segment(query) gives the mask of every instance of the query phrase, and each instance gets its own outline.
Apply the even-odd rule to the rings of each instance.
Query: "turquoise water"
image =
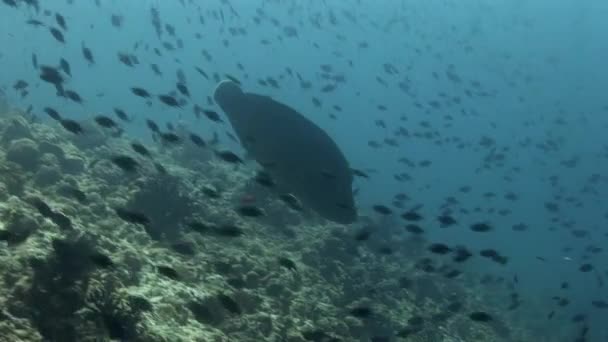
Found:
[[[354,178],[358,214],[385,225],[377,234],[404,240],[400,214],[415,207],[424,217],[425,240],[465,246],[476,253],[491,247],[509,259],[505,266],[477,256],[460,266],[471,277],[460,284],[493,294],[507,312],[510,293],[517,292],[521,305],[507,314],[523,329],[552,341],[575,341],[584,325],[590,327],[585,341],[606,341],[608,334],[605,325],[606,309],[591,303],[608,300],[605,284],[608,276],[606,253],[608,209],[606,205],[608,153],[608,84],[606,22],[608,4],[598,1],[466,1],[213,1],[98,1],[56,1],[41,3],[39,11],[20,0],[14,8],[6,1],[0,5],[2,92],[9,104],[40,120],[55,125],[42,110],[46,107],[56,108],[65,119],[84,120],[102,114],[114,117],[113,108],[123,109],[133,120],[120,123],[126,135],[153,145],[145,120],[150,118],[164,128],[167,123],[184,127],[209,141],[216,132],[222,146],[243,155],[240,145],[227,136],[230,126],[194,116],[192,105],[219,111],[217,105],[207,102],[220,78],[236,77],[247,91],[267,95],[295,107],[328,133],[342,150],[352,167],[369,172],[370,179]],[[40,70],[32,65],[32,54],[40,65],[58,66],[61,58],[69,62],[72,76],[66,76],[65,88],[77,91],[83,99],[82,105],[59,97],[54,86],[39,79]],[[180,69],[191,95],[183,109],[166,106],[153,97],[149,103],[131,93],[131,87],[141,87],[155,95],[175,91]],[[65,17],[64,44],[55,39],[48,28],[59,28],[55,14]],[[435,218],[448,210],[459,224],[441,229]],[[487,221],[494,229],[486,234],[470,231],[470,224]],[[371,208],[379,203],[393,208],[393,217],[385,218]],[[118,53],[135,55],[139,63],[131,67],[119,62]],[[391,207],[394,195],[403,192],[410,198],[401,208]],[[152,23],[151,8],[158,10],[162,33],[159,38]],[[91,50],[96,62],[91,66],[82,55],[83,45]],[[480,286],[478,279],[487,274],[503,280]],[[27,81],[27,96],[13,88],[17,80]],[[569,304],[561,308],[553,297],[568,298]],[[591,272],[579,271],[586,262],[594,266]],[[587,315],[583,322],[571,322],[577,314]],[[163,75],[155,75],[150,64],[156,64]],[[518,223],[526,226],[524,232],[512,229]],[[325,85],[336,85],[335,91],[323,91]],[[30,19],[39,20],[43,26],[27,24]],[[394,175],[407,174],[407,180],[399,181]],[[165,25],[172,25],[176,34],[171,36]],[[269,78],[277,81],[278,87],[267,85]],[[119,27],[112,25],[112,16],[122,23]],[[457,203],[444,206],[449,196]],[[424,250],[416,259],[429,256]],[[559,210],[549,210],[553,202]]]

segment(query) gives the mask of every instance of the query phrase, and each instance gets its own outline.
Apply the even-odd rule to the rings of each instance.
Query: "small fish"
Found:
[[[71,219],[63,213],[57,212],[54,211],[50,216],[51,221],[61,228],[63,229],[70,230],[73,228]]]
[[[475,232],[487,232],[491,230],[492,230],[492,228],[489,224],[482,222],[478,223],[475,223],[471,225],[470,224],[470,229]]]
[[[440,243],[433,243],[435,244],[431,244],[428,248],[429,251],[435,254],[436,254],[444,255],[449,253],[453,250],[451,248],[444,244]]]
[[[46,202],[39,198],[33,198],[31,201],[32,206],[34,206],[43,217],[47,217],[48,218],[52,216],[53,215],[53,211],[49,205]]]
[[[81,190],[75,187],[71,187],[71,186],[66,189],[67,193],[68,194],[79,202],[81,203],[85,203],[87,201],[87,197],[85,193]]]
[[[226,162],[234,164],[242,164],[243,160],[235,154],[233,152],[225,150],[226,151],[217,151],[215,154],[221,159]]]
[[[210,110],[203,110],[203,114],[212,121],[214,122],[218,122],[222,123],[223,121],[217,112]]]
[[[49,30],[52,35],[57,41],[61,43],[65,43],[65,40],[63,35],[61,31],[58,29],[54,27],[50,27]]]
[[[364,306],[358,306],[349,310],[349,314],[353,316],[361,319],[370,317],[372,315],[372,311],[371,308]]]
[[[216,227],[214,230],[215,233],[220,236],[231,237],[239,237],[243,235],[244,231],[239,227],[232,225],[221,225],[223,226]]]
[[[492,316],[485,312],[477,311],[479,312],[474,312],[470,314],[469,313],[469,318],[474,321],[479,322],[489,322],[493,320]]]
[[[100,252],[95,252],[89,255],[89,260],[94,264],[99,267],[106,269],[109,268],[114,267],[115,265],[111,258],[105,254],[104,254]]]
[[[165,104],[171,107],[174,107],[181,108],[181,106],[175,97],[174,97],[170,95],[164,94],[162,95],[158,95],[158,99]]]
[[[146,124],[147,126],[152,132],[160,134],[160,130],[158,125],[153,121],[149,119],[146,119]]]
[[[270,188],[275,186],[276,184],[272,178],[271,175],[264,171],[258,171],[254,179],[257,183],[263,186],[268,187]]]
[[[424,233],[424,230],[419,226],[415,224],[409,224],[405,226],[406,231],[413,234],[419,235]]]
[[[135,152],[141,155],[146,157],[150,157],[151,155],[148,149],[143,145],[139,143],[135,142],[134,142],[130,144],[130,145]]]
[[[256,206],[252,205],[244,205],[237,208],[237,211],[240,215],[248,217],[258,217],[263,216],[265,215],[264,211]]]
[[[298,199],[292,194],[286,193],[288,194],[282,194],[278,197],[285,203],[286,203],[289,208],[295,211],[302,211],[303,209],[302,205]]]
[[[84,131],[80,124],[77,122],[73,120],[69,119],[60,119],[59,122],[62,126],[63,128],[72,133],[78,135],[78,134],[82,134]]]
[[[355,234],[354,239],[357,241],[365,241],[369,239],[372,233],[372,231],[364,228],[360,230]]]
[[[91,65],[95,64],[95,60],[91,50],[87,47],[85,45],[83,41],[81,51],[82,49],[82,54],[86,61]]]
[[[584,264],[583,264],[579,267],[579,271],[584,272],[591,272],[589,271],[593,270],[593,266],[591,264],[587,263],[586,263]]]
[[[71,68],[69,63],[63,58],[61,58],[60,61],[60,69],[66,73],[67,75],[71,77]]]
[[[116,116],[121,120],[126,122],[130,122],[130,120],[128,116],[122,109],[118,108],[115,108],[113,109]]]
[[[114,128],[118,127],[118,126],[115,121],[110,118],[106,116],[100,115],[94,117],[94,121],[100,126],[106,128]]]
[[[242,310],[238,304],[234,299],[227,295],[223,294],[219,294],[218,293],[217,298],[223,307],[228,311],[234,314],[241,314]]]
[[[149,92],[142,88],[136,87],[132,87],[131,90],[134,95],[144,98],[150,98],[151,96]]]
[[[170,144],[176,144],[181,142],[181,138],[176,134],[171,132],[161,132],[163,133],[159,133],[159,135],[162,141],[163,141]]]
[[[392,214],[392,210],[386,206],[377,204],[378,205],[373,205],[372,209],[376,212],[382,215],[388,215]]]
[[[206,147],[207,144],[205,142],[201,137],[193,133],[190,133],[189,136],[190,139],[193,144],[199,147]]]
[[[456,224],[457,222],[454,218],[446,214],[445,214],[443,215],[442,215],[437,218],[442,228],[448,227]]]
[[[82,97],[76,92],[72,90],[65,90],[64,92],[64,96],[73,101],[77,103],[81,104],[83,101]]]
[[[159,274],[160,274],[164,276],[173,280],[179,281],[181,277],[177,271],[171,267],[168,266],[158,265],[157,264],[156,268]]]
[[[115,208],[115,212],[118,216],[120,218],[125,221],[130,223],[144,225],[148,225],[151,221],[145,214],[138,212],[137,212],[123,208]]]
[[[455,256],[453,257],[453,261],[461,263],[467,260],[474,255],[470,252],[470,251],[463,247],[460,246],[455,249]]]
[[[422,218],[422,216],[416,212],[414,211],[410,211],[401,215],[402,218],[407,221],[414,221],[412,222],[420,221]]]
[[[190,97],[190,93],[186,85],[182,83],[177,83],[176,87],[181,94],[187,97]]]
[[[297,271],[297,268],[295,262],[294,263],[291,259],[284,257],[279,257],[278,260],[279,265],[291,271]]]
[[[61,14],[57,13],[56,12],[55,17],[57,23],[64,31],[68,29],[67,28],[66,22],[64,18]]]
[[[113,163],[124,171],[128,172],[132,172],[136,171],[139,167],[139,163],[134,159],[131,157],[124,155],[118,155],[111,157],[112,164]]]
[[[59,113],[54,109],[49,107],[45,107],[43,110],[48,116],[57,121],[63,120],[62,119]]]

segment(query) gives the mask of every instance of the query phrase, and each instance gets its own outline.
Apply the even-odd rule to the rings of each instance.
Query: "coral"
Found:
[[[6,152],[6,160],[13,162],[19,165],[27,171],[34,171],[38,167],[40,160],[41,155],[37,145],[33,140],[26,138],[20,138],[22,139],[15,140],[11,142]]]
[[[1,141],[2,145],[5,145],[16,140],[25,139],[31,139],[33,136],[28,123],[25,118],[15,113],[10,114],[1,114],[6,115],[7,119],[2,124],[2,130]]]
[[[6,241],[10,246],[24,242],[29,236],[40,228],[39,224],[35,219],[27,215],[24,211],[13,208],[2,214],[1,220],[4,224],[3,228],[0,232],[0,240]]]

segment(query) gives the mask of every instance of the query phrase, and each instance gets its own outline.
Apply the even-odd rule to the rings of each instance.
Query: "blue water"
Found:
[[[153,100],[151,107],[130,92],[131,87],[143,87],[155,95],[175,90],[176,70],[183,69],[194,103],[217,110],[206,103],[216,84],[202,77],[193,67],[198,66],[211,76],[214,72],[236,76],[247,91],[267,94],[298,109],[331,134],[354,167],[370,171],[371,179],[356,179],[360,214],[377,218],[370,206],[378,203],[389,205],[395,193],[404,192],[411,198],[405,209],[423,205],[419,212],[429,219],[424,225],[429,241],[465,245],[474,251],[492,247],[510,259],[504,267],[477,256],[465,265],[466,272],[504,277],[510,283],[515,275],[522,305],[508,316],[540,335],[566,341],[574,340],[582,325],[570,321],[575,314],[588,315],[589,341],[607,341],[606,310],[592,307],[591,300],[608,300],[608,294],[601,282],[608,281],[608,261],[605,250],[595,255],[585,250],[590,244],[604,249],[608,238],[606,197],[608,193],[608,97],[608,39],[608,3],[600,1],[403,1],[399,0],[335,1],[260,1],[256,0],[204,1],[103,1],[99,8],[93,1],[52,1],[43,3],[40,15],[22,3],[17,9],[0,4],[2,89],[11,104],[22,109],[32,106],[32,113],[46,120],[41,108],[48,106],[59,109],[63,116],[79,120],[99,114],[111,115],[116,106],[134,117],[126,132],[146,142],[150,137],[144,121],[147,117],[159,123],[181,123],[208,140],[217,131],[223,144],[235,150],[239,147],[225,137],[226,126],[195,118],[189,106],[184,110],[169,108]],[[55,87],[39,80],[30,58],[35,52],[39,64],[57,66],[61,57],[70,62],[73,76],[65,87],[78,91],[85,101],[82,106],[56,96]],[[163,49],[150,22],[150,7],[158,8],[162,22],[173,25],[184,46],[171,51]],[[34,27],[24,22],[33,17],[55,27],[55,12],[67,18],[66,45],[56,41],[45,27]],[[460,203],[452,207],[458,226],[442,229],[432,221],[449,195]],[[321,78],[321,64],[328,64],[347,80],[329,94],[319,90],[329,82]],[[136,54],[140,64],[132,68],[118,62],[117,52]],[[18,78],[30,82],[29,95],[23,99],[11,87]],[[484,220],[495,228],[491,233],[474,233],[467,226]],[[504,161],[484,168],[484,158],[495,152],[504,153]],[[81,54],[82,42],[92,50],[97,64],[90,67]],[[288,67],[312,83],[312,89],[301,89],[297,77],[285,74]],[[430,161],[429,167],[411,167],[397,161],[404,157],[413,162]],[[281,88],[259,86],[258,79],[276,78]],[[111,26],[111,14],[124,17],[121,29]],[[552,296],[567,297],[572,304],[559,308]],[[285,37],[284,26],[296,27],[298,37]],[[385,62],[395,66],[399,73],[390,75],[383,71]],[[245,28],[246,35],[230,36],[228,28]],[[588,236],[578,239],[570,233],[575,229],[588,230]],[[560,210],[555,214],[544,207],[547,202],[557,202]],[[583,274],[577,268],[588,261],[595,269]],[[149,64],[157,63],[164,76],[154,76]],[[479,146],[482,136],[495,140],[491,147]],[[253,20],[258,8],[266,14],[257,26]],[[511,227],[522,222],[529,227],[525,232],[513,231]],[[398,182],[393,175],[406,172],[412,179]],[[507,297],[510,290],[494,288],[497,298]],[[176,45],[176,39],[163,32],[162,41]],[[399,147],[384,145],[384,138],[395,138]],[[409,136],[394,136],[399,126],[409,131]],[[320,110],[311,101],[313,96],[323,101]],[[383,145],[376,150],[368,145],[370,139]],[[573,168],[563,164],[574,157],[578,161]],[[320,19],[320,29],[310,23],[317,15]],[[516,202],[504,198],[506,193],[515,193]],[[336,16],[337,24],[329,24],[329,12]],[[450,81],[447,71],[458,76],[460,81]],[[471,186],[469,194],[458,191],[461,186]],[[559,289],[564,280],[571,284],[568,290]],[[539,148],[549,142],[556,144],[554,149]],[[384,120],[386,128],[375,126],[375,120]],[[496,212],[503,208],[511,212],[504,217]],[[164,56],[160,57],[151,50],[157,46]],[[203,49],[213,57],[209,62],[203,55]],[[399,87],[400,83],[408,85],[408,94]],[[555,317],[549,321],[546,316],[555,309]],[[552,187],[552,175],[560,180]],[[344,12],[357,18],[352,23]],[[460,104],[448,101],[458,96]],[[398,218],[393,225],[404,225]],[[438,100],[438,108],[429,104]],[[341,112],[331,108],[339,104]],[[483,197],[494,192],[495,198]]]

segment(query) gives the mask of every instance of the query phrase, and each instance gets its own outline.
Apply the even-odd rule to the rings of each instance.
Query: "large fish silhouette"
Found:
[[[346,224],[354,222],[357,217],[352,188],[353,175],[346,159],[336,144],[326,132],[295,110],[266,96],[243,92],[238,84],[231,81],[223,81],[218,84],[213,97],[227,116],[244,149],[270,174],[281,188],[293,194],[307,207],[313,210],[323,217],[334,222]]]

